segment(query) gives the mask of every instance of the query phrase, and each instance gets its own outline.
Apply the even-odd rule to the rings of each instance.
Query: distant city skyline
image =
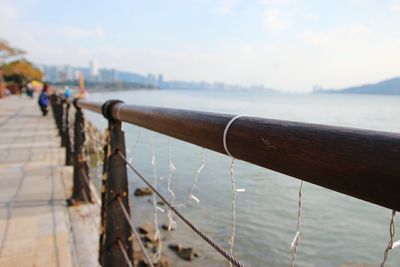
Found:
[[[0,5],[0,37],[28,52],[27,58],[35,62],[51,65],[87,66],[87,62],[96,58],[95,63],[108,69],[144,73],[161,73],[170,80],[221,82],[243,86],[254,84],[263,84],[269,88],[298,92],[311,91],[313,87],[338,88],[379,81],[400,75],[400,30],[400,0],[299,1],[295,0],[207,0],[135,1],[121,0],[116,2],[102,1],[77,1],[23,0],[19,1],[1,0]]]
[[[165,80],[163,73],[156,74],[150,73],[146,74],[140,74],[136,72],[127,72],[116,69],[108,69],[98,65],[95,60],[90,60],[88,66],[84,67],[80,67],[68,65],[58,65],[36,64],[43,73],[44,75],[43,79],[48,82],[56,83],[61,82],[76,82],[82,74],[86,81],[100,83],[134,82],[134,83],[141,84],[145,87],[165,89],[182,89],[205,90],[272,90],[260,84],[252,84],[249,86],[244,86],[220,82],[196,81],[172,80]]]

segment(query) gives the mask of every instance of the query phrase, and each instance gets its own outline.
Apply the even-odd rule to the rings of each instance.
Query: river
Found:
[[[139,90],[89,94],[89,100],[121,99],[127,103],[237,114],[244,114],[262,117],[396,132],[400,132],[400,96],[320,94],[273,94],[262,92],[237,91]],[[301,238],[296,260],[296,266],[322,266],[327,267],[352,266],[356,263],[363,263],[367,266],[378,266],[382,259],[389,235],[390,210],[310,184],[305,182],[303,190],[303,210],[301,228]],[[234,165],[238,188],[247,190],[237,194],[237,225],[234,255],[247,266],[290,266],[291,252],[290,244],[296,232],[298,196],[300,180],[239,161]],[[158,183],[160,190],[170,198],[167,188],[169,146],[172,153],[172,161],[176,168],[171,179],[171,186],[177,197],[176,203],[186,203],[196,172],[201,164],[202,148],[130,125],[124,125],[127,143],[127,154],[137,168],[149,179],[153,180],[152,159],[152,140],[154,140]],[[227,249],[230,235],[232,196],[229,157],[207,150],[204,157],[206,162],[200,176],[194,194],[201,202],[193,201],[181,211]],[[176,240],[199,249],[202,255],[194,261],[195,266],[227,266],[225,261],[177,219],[178,230],[167,234],[167,243]],[[147,198],[139,199],[132,197],[134,222],[153,221],[152,207]],[[106,121],[98,115],[89,112],[88,117],[102,131],[106,126]],[[400,266],[400,248],[392,251],[387,266]],[[138,178],[130,174],[130,190],[145,186]],[[166,214],[159,213],[160,221],[167,221]],[[190,266],[186,261],[179,266]],[[168,250],[166,243],[163,249]]]

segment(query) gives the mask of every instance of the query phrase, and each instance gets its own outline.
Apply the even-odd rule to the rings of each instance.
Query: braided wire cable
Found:
[[[128,162],[125,156],[119,151],[118,152],[121,157],[125,161],[127,165],[145,184],[164,202],[182,221],[218,252],[223,256],[231,263],[235,266],[239,267],[243,267],[244,265],[223,248],[219,245],[210,237],[201,231],[198,227],[193,224],[183,215],[160,194],[158,190],[151,185],[144,176],[139,173],[132,165],[132,164]]]
[[[298,198],[298,209],[297,218],[296,233],[294,238],[291,244],[292,250],[292,256],[291,263],[291,267],[294,267],[295,265],[295,258],[297,250],[300,240],[300,232],[301,218],[302,212],[301,214],[302,208],[302,197],[303,181],[301,181],[299,189]]]
[[[142,251],[147,262],[150,267],[154,267],[153,263],[144,246],[139,234],[138,233],[135,228],[133,222],[126,209],[120,197],[117,198],[125,217],[131,228],[138,242],[139,246]]]
[[[388,260],[389,254],[389,250],[391,250],[393,246],[395,233],[396,232],[395,223],[395,219],[396,211],[394,210],[393,209],[392,213],[389,230],[390,238],[387,246],[384,252],[384,257],[382,262],[380,265],[380,267],[384,267],[387,260]]]
[[[133,265],[130,260],[128,255],[121,241],[121,240],[118,239],[118,244],[121,251],[127,264],[129,267],[133,267]]]

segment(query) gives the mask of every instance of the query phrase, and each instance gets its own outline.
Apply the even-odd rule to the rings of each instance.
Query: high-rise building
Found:
[[[158,87],[161,88],[162,88],[163,84],[163,76],[164,75],[160,74],[158,76]]]
[[[149,73],[147,77],[147,85],[151,87],[153,87],[157,86],[157,81],[156,76],[150,73]]]
[[[74,80],[73,69],[71,66],[72,65],[65,65],[64,68],[63,72],[64,70],[66,80],[69,81]]]
[[[91,80],[95,80],[98,77],[99,73],[98,65],[96,61],[93,60],[89,62],[89,72]]]
[[[114,69],[100,69],[99,71],[100,81],[105,82],[117,82],[119,79],[118,70]]]

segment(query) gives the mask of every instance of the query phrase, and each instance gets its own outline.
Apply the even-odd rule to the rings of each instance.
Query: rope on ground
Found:
[[[302,195],[303,181],[301,181],[299,190],[298,199],[298,207],[297,220],[296,233],[294,238],[291,244],[292,250],[292,254],[291,267],[294,267],[295,265],[295,258],[297,250],[300,240],[300,225],[301,221],[302,201]]]
[[[133,265],[130,260],[128,255],[121,241],[122,240],[118,240],[118,243],[121,251],[127,264],[129,267],[133,267]]]
[[[123,158],[127,165],[145,184],[164,202],[180,219],[196,233],[204,240],[223,256],[230,262],[235,266],[240,267],[245,266],[219,245],[213,240],[199,229],[187,219],[172,205],[148,182],[146,178],[142,175],[129,163],[124,155],[119,151],[118,152],[122,159]]]
[[[154,266],[143,244],[139,234],[138,233],[135,228],[133,222],[120,197],[118,197],[118,201],[124,214],[126,219],[130,226],[138,242],[139,246],[143,253],[146,260],[150,267],[154,267]]]
[[[389,255],[389,251],[394,248],[399,246],[400,245],[400,241],[394,242],[395,232],[396,232],[395,223],[395,219],[396,211],[394,210],[393,209],[390,224],[390,239],[386,248],[384,252],[384,257],[380,267],[384,267]]]

